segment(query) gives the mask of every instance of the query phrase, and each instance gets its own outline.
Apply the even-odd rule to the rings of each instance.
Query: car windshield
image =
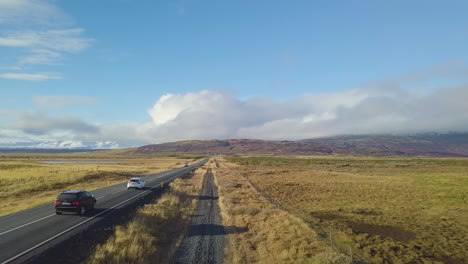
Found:
[[[77,194],[69,193],[63,193],[58,196],[57,200],[73,200],[77,199]]]
[[[130,182],[139,182],[141,180],[137,179],[131,179]]]

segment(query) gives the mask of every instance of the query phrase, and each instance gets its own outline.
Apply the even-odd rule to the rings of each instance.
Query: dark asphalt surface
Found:
[[[198,204],[193,216],[186,236],[177,250],[174,263],[181,264],[218,264],[223,263],[226,231],[221,221],[219,205],[218,204],[218,196],[217,187],[214,182],[214,176],[210,168],[204,176],[203,189],[198,201]]]
[[[56,243],[63,237],[70,236],[112,214],[112,211],[126,206],[150,194],[161,186],[161,182],[169,182],[204,164],[207,160],[203,160],[186,168],[179,168],[174,170],[148,176],[144,177],[146,185],[144,190],[126,189],[126,183],[119,184],[104,188],[91,192],[97,200],[96,208],[82,216],[71,214],[56,215],[53,203],[6,216],[0,217],[0,264],[11,263],[19,263],[23,262],[34,255],[41,253],[50,243]]]

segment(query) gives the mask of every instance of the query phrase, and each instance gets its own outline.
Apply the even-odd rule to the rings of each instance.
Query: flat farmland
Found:
[[[468,263],[468,257],[468,163],[468,159],[432,158],[394,158],[302,157],[292,158],[270,157],[236,157],[229,160],[240,165],[239,171],[268,195],[309,224],[327,230],[338,243],[348,245],[355,251],[375,263]]]
[[[103,152],[60,154],[0,154],[0,216],[31,208],[54,201],[59,191],[74,189],[82,189],[90,191],[127,181],[130,177],[138,177],[153,174],[183,166],[184,162],[193,162],[197,158],[185,157],[137,156],[120,154],[119,151]],[[54,164],[44,163],[47,161],[59,162]]]

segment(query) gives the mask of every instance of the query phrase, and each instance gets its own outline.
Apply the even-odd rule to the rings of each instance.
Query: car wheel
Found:
[[[63,212],[56,211],[56,215],[61,215],[62,213]]]
[[[90,208],[91,210],[95,208],[95,203],[92,203],[91,207]]]
[[[79,215],[84,215],[86,210],[85,210],[84,206],[81,206],[79,213]]]

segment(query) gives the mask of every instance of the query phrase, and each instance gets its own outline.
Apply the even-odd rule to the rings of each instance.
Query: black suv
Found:
[[[84,215],[87,210],[94,208],[96,201],[93,195],[88,192],[81,190],[72,190],[70,191],[65,191],[59,194],[57,198],[55,204],[56,214],[62,214],[62,212],[76,212],[80,215]]]

